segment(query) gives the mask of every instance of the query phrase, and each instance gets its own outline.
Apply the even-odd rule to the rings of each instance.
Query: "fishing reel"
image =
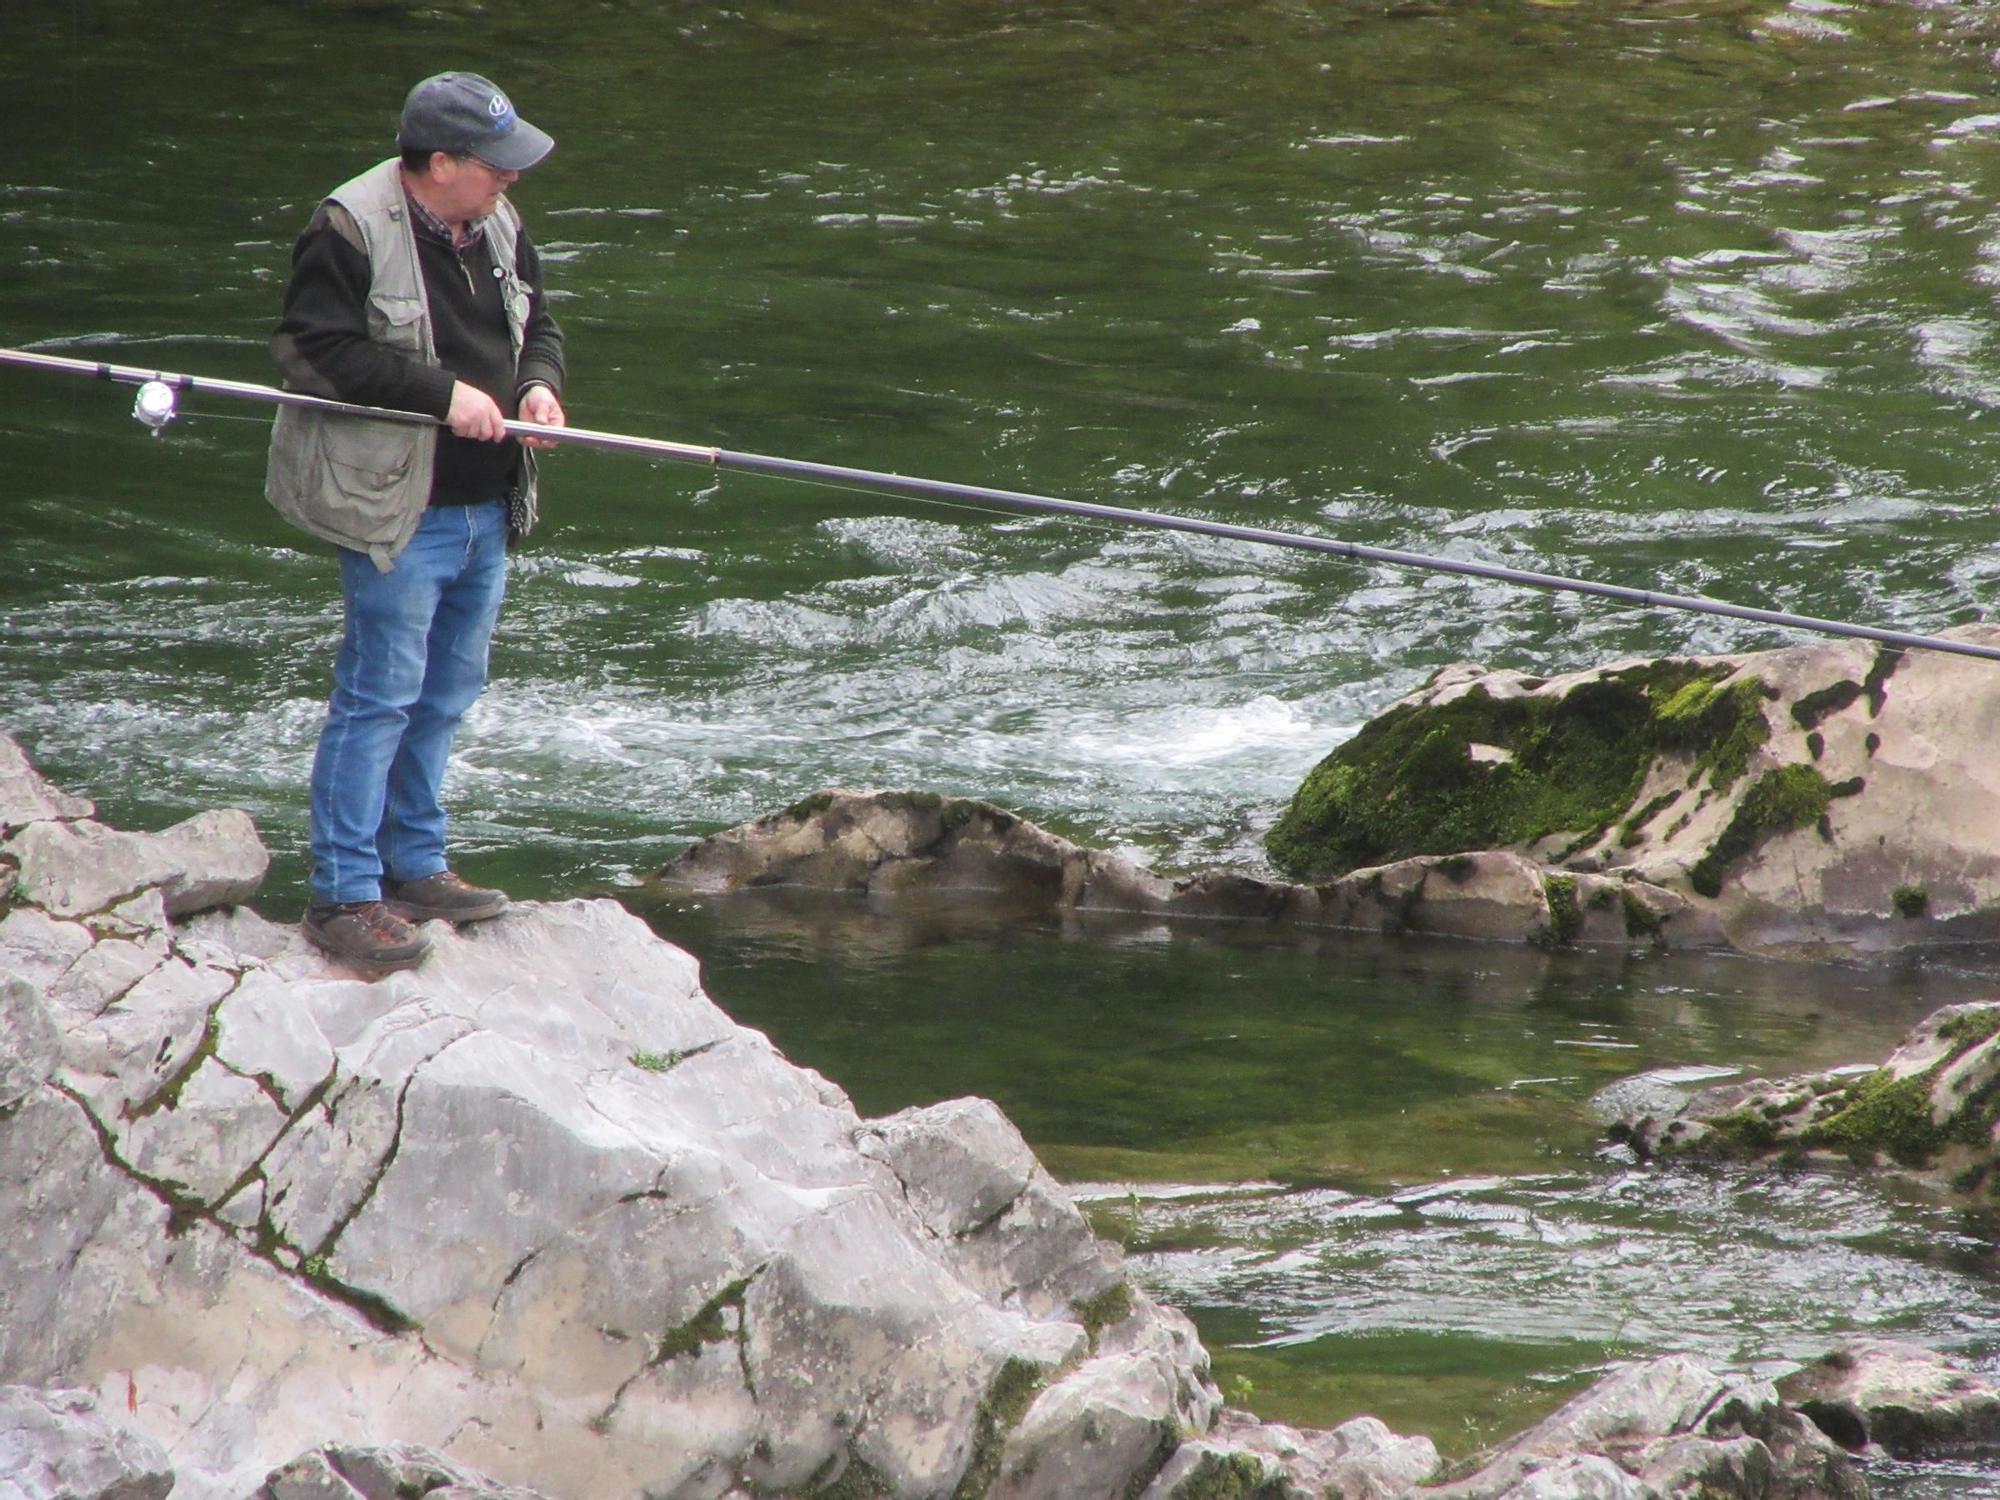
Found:
[[[166,425],[177,417],[177,398],[173,387],[161,380],[149,380],[139,386],[132,413],[134,418],[148,427],[153,437],[159,439]]]

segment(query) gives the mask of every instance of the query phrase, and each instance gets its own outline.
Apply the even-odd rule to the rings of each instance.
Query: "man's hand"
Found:
[[[559,428],[566,425],[566,417],[559,400],[548,386],[539,383],[531,385],[522,393],[519,404],[520,420],[534,424]],[[540,449],[554,448],[560,445],[552,440],[522,436],[521,441],[528,447]]]
[[[462,381],[455,381],[452,389],[447,424],[452,432],[461,438],[488,441],[501,441],[507,436],[502,412],[495,401],[485,392]]]

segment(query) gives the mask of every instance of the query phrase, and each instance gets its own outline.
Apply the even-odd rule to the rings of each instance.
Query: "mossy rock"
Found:
[[[1574,833],[1586,844],[1628,816],[1658,757],[1684,755],[1692,762],[1690,782],[1705,776],[1718,792],[1731,786],[1769,735],[1764,684],[1752,678],[1722,687],[1732,668],[1725,663],[1670,659],[1618,670],[1583,682],[1564,695],[1495,697],[1478,683],[1444,703],[1404,703],[1377,717],[1313,769],[1266,840],[1274,865],[1295,880],[1327,880],[1360,868],[1407,858],[1525,845],[1553,834]],[[1507,759],[1473,759],[1474,744],[1504,749]]]

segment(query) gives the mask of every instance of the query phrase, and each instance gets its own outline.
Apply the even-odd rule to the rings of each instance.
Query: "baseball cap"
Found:
[[[551,137],[519,116],[505,94],[487,78],[469,72],[445,72],[420,81],[407,96],[398,127],[399,147],[469,154],[497,169],[522,172],[538,164],[555,145]]]

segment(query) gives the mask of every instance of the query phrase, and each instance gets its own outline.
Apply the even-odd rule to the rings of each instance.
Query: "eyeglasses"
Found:
[[[476,165],[497,178],[517,178],[520,174],[517,170],[498,167],[468,152],[469,153],[456,153],[454,159],[465,164]]]

